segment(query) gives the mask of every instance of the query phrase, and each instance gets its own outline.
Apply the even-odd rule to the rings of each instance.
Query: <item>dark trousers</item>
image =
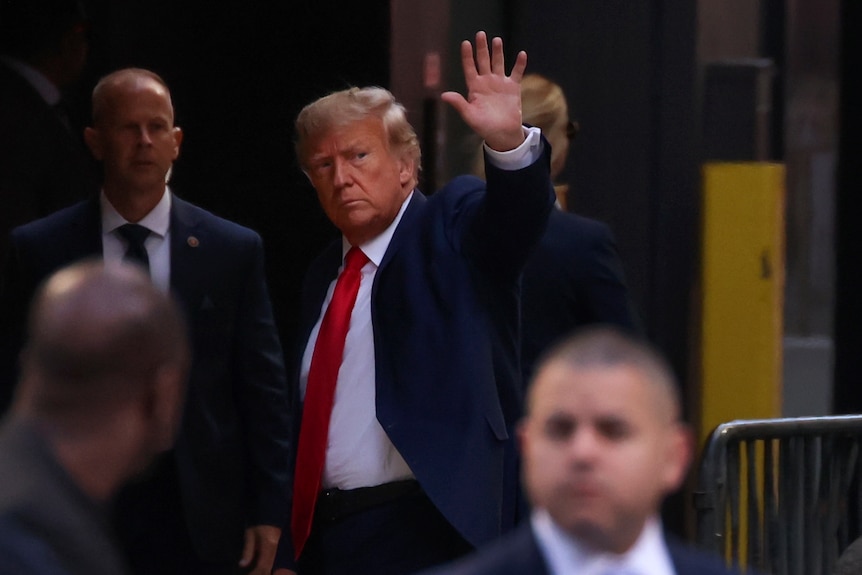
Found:
[[[237,575],[241,573],[238,567],[239,551],[235,562],[214,562],[198,555],[193,546],[184,516],[173,452],[161,456],[145,476],[131,482],[121,491],[116,500],[113,517],[116,534],[134,575]]]
[[[327,520],[315,517],[311,535],[299,560],[298,575],[405,575],[458,558],[474,549],[445,519],[422,491],[416,492],[377,506],[333,520]]]

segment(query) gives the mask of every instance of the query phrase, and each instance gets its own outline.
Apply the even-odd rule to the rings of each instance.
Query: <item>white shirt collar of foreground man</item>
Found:
[[[574,573],[581,575],[606,575],[610,574],[629,575],[676,575],[662,532],[660,521],[655,517],[649,518],[635,544],[625,554],[598,553],[586,548],[554,524],[547,511],[539,509],[533,512],[531,522],[540,549],[548,565],[551,575],[562,575]]]

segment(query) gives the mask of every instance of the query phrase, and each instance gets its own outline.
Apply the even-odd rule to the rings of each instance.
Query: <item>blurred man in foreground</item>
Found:
[[[190,355],[185,325],[177,304],[157,289],[137,267],[89,262],[73,265],[54,274],[36,296],[30,317],[28,342],[23,355],[21,380],[13,406],[0,431],[0,572],[19,575],[121,575],[128,572],[110,531],[106,507],[120,486],[172,445],[180,418]]]
[[[735,573],[726,569],[719,558],[696,550],[664,535],[658,511],[664,497],[683,483],[692,455],[692,435],[680,419],[680,402],[674,376],[665,361],[650,347],[613,328],[593,326],[562,342],[545,356],[528,391],[527,413],[519,429],[525,488],[534,508],[530,520],[510,535],[458,563],[434,571],[433,575],[561,575],[565,574],[712,575]]]

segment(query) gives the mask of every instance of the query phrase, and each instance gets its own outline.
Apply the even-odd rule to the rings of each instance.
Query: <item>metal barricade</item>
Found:
[[[718,426],[708,440],[702,456],[698,486],[694,501],[697,517],[697,540],[700,545],[724,555],[728,562],[776,575],[831,575],[837,557],[862,531],[862,500],[860,496],[860,444],[862,440],[862,415],[732,421]]]

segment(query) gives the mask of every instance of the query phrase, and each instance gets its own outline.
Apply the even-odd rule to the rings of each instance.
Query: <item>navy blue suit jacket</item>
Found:
[[[535,363],[547,348],[579,327],[600,323],[611,324],[635,333],[640,332],[641,328],[626,286],[623,270],[612,234],[607,225],[601,222],[555,209],[549,217],[547,228],[524,270],[523,289],[523,366],[525,382],[529,381]]]
[[[549,176],[549,147],[546,142],[543,156],[531,166],[517,171],[488,170],[487,184],[478,178],[462,175],[428,198],[415,190],[376,273],[370,297],[375,351],[377,419],[438,509],[469,543],[480,546],[513,525],[517,478],[507,477],[511,427],[520,414],[521,388],[519,365],[519,307],[521,270],[544,225],[555,198]],[[304,284],[301,327],[294,377],[299,378],[299,359],[319,314],[328,287],[337,274],[342,258],[340,238],[311,265]]]
[[[549,570],[529,522],[525,522],[518,529],[495,542],[462,559],[447,565],[422,572],[422,575],[549,575]],[[667,543],[672,563],[677,575],[740,575],[739,571],[727,568],[719,557],[696,549],[673,538],[668,538]]]
[[[188,528],[198,554],[211,560],[237,560],[242,543],[242,531],[249,525],[261,524],[282,525],[288,516],[290,452],[289,398],[282,353],[264,275],[264,256],[261,238],[256,232],[218,217],[174,196],[170,216],[171,290],[185,308],[193,346],[193,357],[184,416],[174,450]],[[5,362],[2,385],[11,386],[14,381],[13,363],[22,335],[10,330],[22,327],[23,313],[38,283],[63,265],[88,257],[102,257],[99,201],[93,198],[16,229],[12,235],[7,284],[2,301]]]

